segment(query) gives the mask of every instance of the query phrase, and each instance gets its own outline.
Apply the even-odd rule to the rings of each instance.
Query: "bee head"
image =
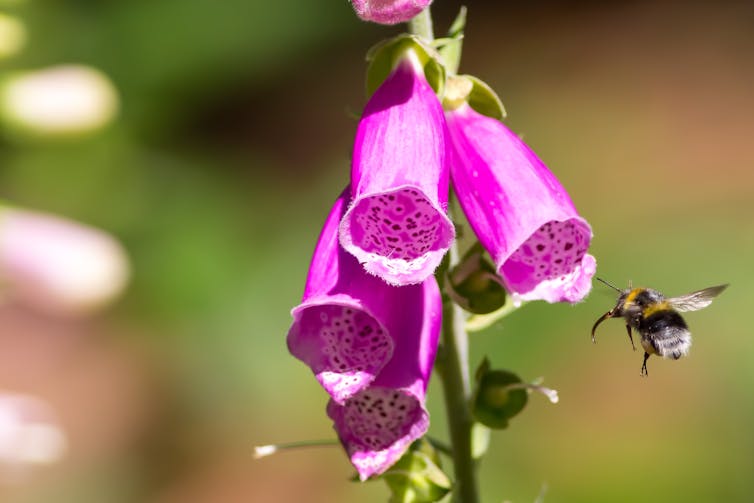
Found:
[[[622,293],[618,300],[616,316],[627,316],[632,317],[641,315],[647,307],[664,301],[664,296],[656,290],[644,288],[636,288]]]

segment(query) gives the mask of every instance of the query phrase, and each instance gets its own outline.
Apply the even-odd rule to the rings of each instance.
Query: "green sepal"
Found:
[[[464,309],[475,314],[487,314],[496,311],[506,304],[506,292],[492,264],[487,260],[481,245],[475,243],[450,273],[449,292],[454,301]]]
[[[472,412],[476,420],[487,427],[495,429],[504,429],[508,427],[508,421],[522,411],[528,400],[528,391],[524,388],[514,386],[522,383],[520,377],[510,371],[490,369],[489,361],[486,357],[476,372],[476,385],[472,399]]]
[[[468,79],[474,84],[468,99],[468,103],[473,109],[482,114],[502,121],[506,116],[506,112],[503,104],[493,89],[483,81],[476,77],[468,75],[461,76]]]
[[[451,482],[448,476],[441,469],[439,455],[430,442],[422,438],[413,443],[404,455],[388,470],[379,477],[386,482],[391,492],[390,503],[427,503],[439,501],[449,493],[451,488]]]
[[[434,44],[444,61],[449,74],[453,75],[457,73],[460,63],[466,18],[467,9],[463,5],[459,11],[449,30],[446,38],[435,39]]]
[[[459,75],[450,77],[447,85],[447,89],[443,101],[443,105],[446,110],[454,110],[467,102],[473,109],[482,114],[502,121],[506,117],[506,112],[500,99],[491,87],[481,80],[476,77],[469,75]]]
[[[444,93],[446,74],[445,66],[441,62],[440,56],[434,48],[426,44],[414,35],[403,34],[391,39],[385,40],[372,47],[367,53],[367,63],[366,85],[367,97],[371,96],[387,77],[405,52],[411,50],[417,55],[424,69],[425,76],[428,82],[438,96],[442,97]]]

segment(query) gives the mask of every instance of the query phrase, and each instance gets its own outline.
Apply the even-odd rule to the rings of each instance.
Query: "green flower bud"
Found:
[[[508,425],[508,420],[522,411],[528,400],[528,394],[532,391],[537,391],[543,394],[553,403],[557,403],[559,399],[556,390],[540,386],[538,382],[530,383],[523,382],[517,374],[504,370],[491,370],[489,361],[485,358],[476,373],[476,387],[472,400],[472,410],[476,419],[485,426],[496,429],[505,429]]]
[[[502,429],[507,428],[509,419],[513,417],[523,410],[528,400],[528,392],[519,386],[511,387],[511,385],[523,383],[521,379],[514,373],[503,370],[489,370],[489,362],[485,359],[477,374],[477,380],[476,389],[472,400],[472,410],[475,417],[479,422],[493,429]]]
[[[487,314],[499,310],[506,302],[506,292],[493,266],[485,257],[480,247],[475,246],[468,252],[450,274],[449,289],[450,295],[456,303],[469,312],[476,314]]]
[[[426,503],[439,501],[451,490],[451,482],[447,475],[440,468],[439,457],[436,451],[426,439],[420,439],[414,443],[404,455],[388,470],[379,477],[385,480],[392,494],[391,501],[410,503]]]

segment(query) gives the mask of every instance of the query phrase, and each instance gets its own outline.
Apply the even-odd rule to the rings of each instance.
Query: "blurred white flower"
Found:
[[[20,20],[12,16],[0,12],[0,60],[10,57],[18,53],[24,47],[27,38],[25,26]]]
[[[65,434],[58,422],[51,406],[40,399],[30,395],[0,392],[0,475],[17,475],[19,470],[34,465],[51,464],[61,459],[66,450],[67,443]]]
[[[14,131],[43,136],[63,136],[90,132],[102,128],[114,118],[118,108],[118,97],[114,86],[106,75],[95,69],[80,65],[62,65],[35,71],[15,73],[8,77],[0,87],[0,112],[7,127]]]
[[[111,236],[97,229],[51,215],[8,208],[0,211],[0,279],[11,297],[32,306],[54,314],[85,314],[108,303],[124,290],[130,271],[127,257],[121,245]]]

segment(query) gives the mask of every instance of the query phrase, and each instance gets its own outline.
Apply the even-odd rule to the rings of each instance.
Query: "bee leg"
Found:
[[[645,352],[644,355],[643,364],[641,370],[641,375],[644,376],[648,376],[647,365],[647,361],[650,355],[649,353]]]
[[[627,323],[626,326],[627,331],[630,341],[632,345],[632,348],[635,352],[636,348],[632,337],[632,330],[630,324]]]

